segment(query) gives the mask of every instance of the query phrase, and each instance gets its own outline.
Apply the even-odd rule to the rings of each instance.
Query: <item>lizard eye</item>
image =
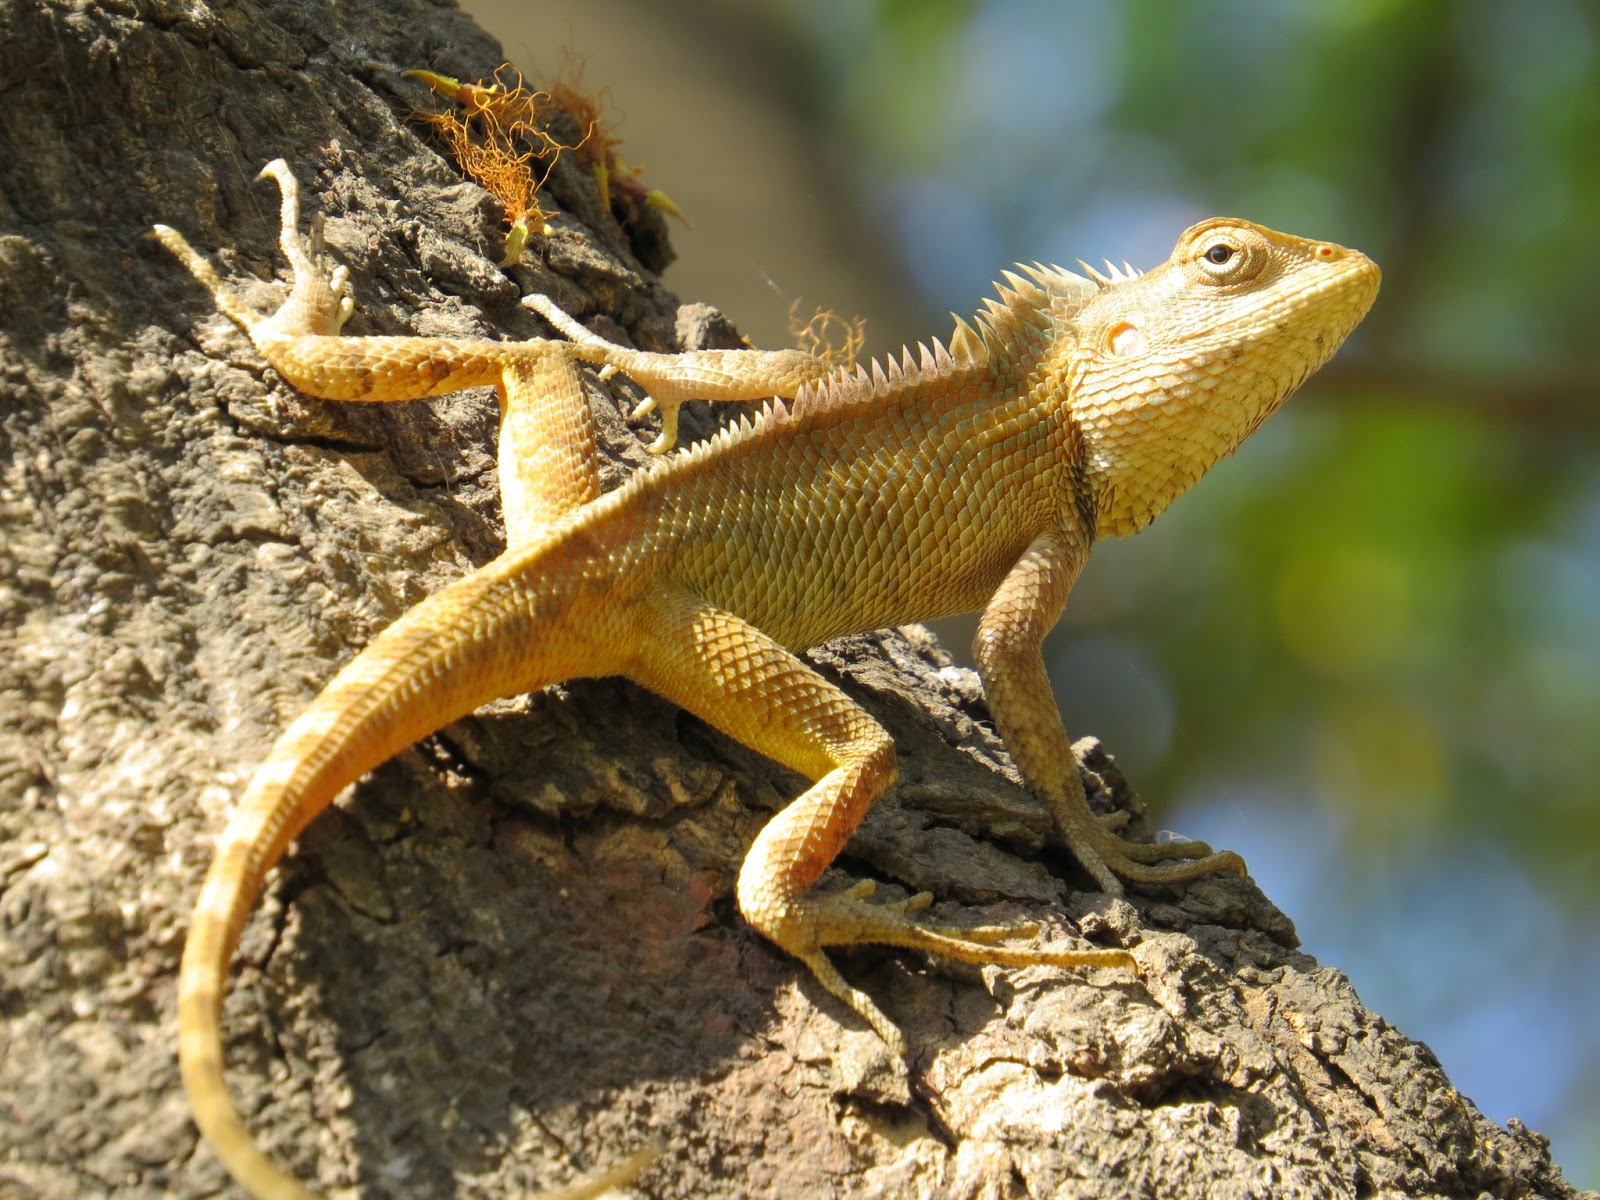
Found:
[[[1222,284],[1238,282],[1254,274],[1254,258],[1246,246],[1233,238],[1219,239],[1205,245],[1195,260],[1202,272],[1211,282]]]

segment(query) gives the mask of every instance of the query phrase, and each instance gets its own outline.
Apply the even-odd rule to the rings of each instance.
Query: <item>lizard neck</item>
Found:
[[[1123,537],[1143,529],[1219,460],[1232,453],[1275,410],[1298,383],[1256,363],[1256,371],[1175,372],[1156,379],[1083,369],[1072,371],[1072,411],[1084,438],[1087,472],[1098,510],[1097,536]]]

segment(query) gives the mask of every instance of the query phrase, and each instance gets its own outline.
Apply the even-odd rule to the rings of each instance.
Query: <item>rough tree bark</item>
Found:
[[[907,1031],[915,1053],[909,1089],[871,1033],[738,920],[728,894],[743,847],[799,782],[639,689],[604,680],[503,701],[384,766],[301,840],[248,930],[227,1011],[235,1091],[265,1145],[309,1182],[367,1196],[513,1195],[565,1181],[656,1136],[668,1149],[642,1186],[652,1196],[1571,1196],[1536,1133],[1493,1125],[1451,1087],[1430,1052],[1363,1008],[1346,978],[1297,952],[1292,924],[1247,882],[1223,878],[1124,902],[1089,891],[987,730],[976,681],[917,630],[838,642],[815,655],[895,733],[907,777],[851,844],[848,869],[996,918],[1023,914],[1137,950],[1143,974],[977,971],[872,948],[840,957]],[[276,194],[250,178],[272,156],[287,157],[358,287],[357,332],[522,337],[538,329],[515,301],[536,288],[613,335],[656,350],[728,339],[715,313],[680,305],[646,267],[668,257],[658,229],[625,239],[576,169],[555,178],[556,233],[519,269],[497,270],[498,212],[404,118],[421,94],[397,72],[416,65],[477,79],[501,62],[501,49],[452,8],[417,0],[7,2],[0,4],[0,1177],[5,1197],[213,1196],[225,1181],[190,1125],[174,1062],[174,978],[186,916],[225,812],[273,738],[341,662],[418,598],[498,552],[492,396],[372,408],[307,401],[287,390],[174,261],[142,236],[155,219],[178,226],[240,283],[277,278]],[[612,482],[643,457],[618,413],[620,386],[594,389]],[[1136,806],[1107,758],[1089,748],[1100,800]]]

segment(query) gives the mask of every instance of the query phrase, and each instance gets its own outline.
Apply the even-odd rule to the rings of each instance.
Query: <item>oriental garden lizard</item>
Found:
[[[293,271],[289,297],[270,318],[249,310],[178,232],[154,230],[286,380],[312,397],[397,402],[491,384],[500,399],[499,475],[508,548],[498,558],[414,606],[342,669],[272,746],[217,844],[185,944],[179,982],[180,1066],[200,1130],[237,1180],[260,1200],[310,1196],[257,1148],[226,1093],[220,1026],[221,995],[241,929],[267,875],[299,832],[351,782],[407,746],[494,699],[578,677],[625,675],[814,782],[761,830],[737,875],[737,904],[748,923],[798,959],[904,1057],[906,1041],[870,998],[844,981],[826,955],[827,947],[878,942],[986,964],[1132,966],[1126,951],[1032,945],[1033,925],[937,928],[914,918],[927,894],[896,904],[870,904],[871,883],[819,897],[811,889],[896,774],[894,744],[872,717],[795,653],[842,634],[981,610],[974,652],[994,721],[1029,789],[1047,805],[1075,857],[1108,894],[1132,884],[1175,884],[1244,864],[1199,842],[1132,843],[1090,810],[1039,651],[1096,539],[1136,533],[1249,434],[1334,353],[1374,302],[1380,271],[1363,253],[1229,219],[1208,219],[1182,233],[1168,261],[1147,273],[1019,267],[971,322],[958,319],[952,337],[867,368],[833,366],[800,351],[639,352],[605,342],[539,296],[528,299],[566,339],[509,341],[340,336],[353,307],[345,269],[323,267],[319,232],[300,236],[296,180],[281,159],[264,168],[282,190],[282,248]],[[760,411],[602,495],[595,433],[576,364],[624,372],[663,410],[662,451],[671,446],[682,400],[767,401]]]

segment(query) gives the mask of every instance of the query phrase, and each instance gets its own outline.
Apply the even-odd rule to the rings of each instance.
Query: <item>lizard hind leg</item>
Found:
[[[341,264],[328,271],[323,268],[323,220],[320,212],[313,217],[309,234],[299,233],[299,183],[282,157],[265,164],[257,178],[273,178],[280,190],[280,246],[293,272],[290,295],[272,317],[263,322],[260,332],[253,327],[250,331],[259,344],[263,334],[332,336],[339,334],[354,309],[347,268]]]
[[[221,279],[208,259],[195,249],[181,233],[167,225],[158,223],[152,226],[151,235],[174,255],[192,276],[207,289],[218,309],[242,328],[249,332],[263,319],[261,315],[249,309]]]
[[[289,297],[270,318],[250,309],[219,276],[209,260],[193,248],[184,236],[166,224],[154,224],[152,233],[210,293],[219,310],[246,331],[259,347],[291,337],[306,335],[337,335],[355,308],[346,267],[340,266],[326,272],[321,265],[322,251],[321,217],[315,219],[309,237],[298,233],[299,203],[298,182],[282,158],[268,162],[257,178],[272,177],[280,187],[280,245],[291,266],[293,275]]]
[[[911,916],[932,899],[923,894],[889,905],[868,903],[875,886],[867,881],[833,895],[817,896],[810,890],[844,846],[873,800],[891,785],[896,775],[893,745],[886,731],[861,707],[781,645],[747,623],[682,591],[659,596],[641,633],[639,658],[628,672],[637,681],[685,707],[738,740],[816,781],[766,824],[747,853],[738,878],[737,896],[742,915],[761,933],[806,964],[822,985],[856,1011],[903,1060],[908,1049],[902,1033],[865,993],[845,982],[825,953],[829,946],[876,943],[930,952],[969,962],[1010,966],[1134,966],[1132,956],[1122,950],[1086,950],[997,943],[1036,935],[1033,923],[967,929],[926,925]]]

